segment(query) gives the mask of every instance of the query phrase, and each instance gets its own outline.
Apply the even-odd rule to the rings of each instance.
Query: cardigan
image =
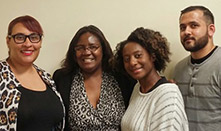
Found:
[[[2,60],[1,62],[0,60],[0,130],[2,131],[6,131],[11,130],[16,131],[17,121],[17,112],[19,104],[19,100],[20,100],[22,94],[21,93],[17,88],[18,87],[22,86],[21,85],[14,75],[10,68],[10,67],[6,60]],[[53,80],[51,78],[50,74],[35,65],[33,65],[42,79],[53,91],[59,98],[63,107],[63,111],[65,111],[63,102],[60,95],[56,90],[55,84]],[[55,128],[56,131],[63,131],[65,122],[65,120],[63,116],[63,121],[58,124]]]
[[[59,69],[55,71],[53,75],[53,78],[55,82],[57,89],[58,92],[60,93],[64,103],[65,109],[66,114],[68,114],[70,98],[69,99],[70,95],[70,91],[73,77],[74,73],[70,72],[68,73],[63,69]],[[66,131],[70,131],[69,124],[68,115],[65,115],[65,126],[64,130]]]

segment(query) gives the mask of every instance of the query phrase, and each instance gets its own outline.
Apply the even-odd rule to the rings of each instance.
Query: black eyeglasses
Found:
[[[8,34],[8,38],[13,38],[15,43],[17,44],[21,44],[25,42],[26,40],[26,38],[28,38],[30,42],[35,43],[37,43],[41,41],[42,37],[42,35],[41,34],[33,33],[29,35],[25,35],[21,33],[17,33],[19,34],[9,35]]]
[[[82,52],[86,51],[86,49],[89,51],[94,52],[101,46],[97,45],[93,45],[85,46],[80,45],[75,47],[74,48],[76,52],[77,52],[77,51],[82,53]]]

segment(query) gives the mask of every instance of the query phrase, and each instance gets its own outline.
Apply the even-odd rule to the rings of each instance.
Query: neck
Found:
[[[101,77],[102,75],[102,68],[100,68],[92,72],[86,72],[82,71],[82,73],[84,77],[85,81],[87,79]]]
[[[159,75],[155,69],[153,69],[155,70],[151,72],[148,76],[149,77],[144,78],[146,79],[139,80],[139,82],[141,86],[141,92],[144,93],[148,92],[157,82],[160,78],[161,79],[160,75]]]
[[[215,46],[212,41],[209,41],[205,47],[195,52],[191,52],[191,55],[193,59],[200,59],[204,57],[210,53],[215,47]]]
[[[18,63],[17,62],[12,60],[13,59],[8,58],[7,61],[10,66],[10,67],[13,72],[13,73],[18,74],[22,74],[26,72],[30,72],[34,71],[34,69],[33,64],[26,65],[22,65]]]

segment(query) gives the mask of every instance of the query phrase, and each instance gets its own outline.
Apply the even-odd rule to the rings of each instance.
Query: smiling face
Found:
[[[85,33],[80,37],[78,42],[75,48],[76,54],[76,60],[79,66],[83,72],[90,73],[94,72],[98,70],[102,70],[102,56],[103,56],[101,44],[99,40],[96,36],[91,33],[87,32],[88,33]]]
[[[154,65],[153,63],[153,59],[145,49],[139,44],[135,42],[130,42],[126,44],[123,49],[123,55],[124,67],[128,74],[132,77],[137,80],[145,79],[150,76],[150,74],[154,71],[155,71]]]
[[[24,43],[18,44],[15,43],[14,38],[10,38],[8,37],[6,38],[8,49],[9,47],[9,59],[13,64],[28,65],[32,65],[33,63],[37,58],[39,54],[41,46],[41,41],[37,43],[31,43],[29,39],[27,37],[26,40]],[[19,23],[18,23],[13,27],[11,35],[20,34],[29,35],[36,32],[29,31],[23,24]]]
[[[208,30],[209,29],[210,29],[207,23],[206,24],[206,19],[204,16],[202,11],[198,10],[194,10],[183,14],[180,18],[180,36],[181,42],[186,50],[191,52],[195,52],[203,48],[207,45],[209,37]]]

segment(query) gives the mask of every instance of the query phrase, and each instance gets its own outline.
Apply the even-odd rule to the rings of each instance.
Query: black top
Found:
[[[214,51],[219,47],[217,45],[209,54],[202,58],[198,59],[193,59],[191,56],[191,63],[194,64],[199,64],[203,62],[212,55]]]
[[[158,87],[158,86],[162,84],[169,83],[169,82],[165,77],[161,76],[161,80],[160,78],[155,84],[147,93],[151,92],[152,91]]]
[[[18,87],[18,89],[21,93],[22,94],[19,102],[18,111],[17,131],[52,131],[52,130],[56,124],[57,125],[60,121],[62,121],[64,115],[63,112],[63,108],[61,103],[59,99],[53,91],[48,87],[47,87],[45,91],[35,91],[22,87]]]
[[[73,78],[73,74],[72,72],[68,72],[68,74],[65,70],[61,69],[59,69],[55,71],[53,75],[53,78],[55,82],[57,89],[58,92],[60,93],[64,103],[66,115],[65,118],[65,126],[64,131],[70,131],[69,124],[68,115],[66,114],[69,114],[69,110],[70,96],[70,90]]]

